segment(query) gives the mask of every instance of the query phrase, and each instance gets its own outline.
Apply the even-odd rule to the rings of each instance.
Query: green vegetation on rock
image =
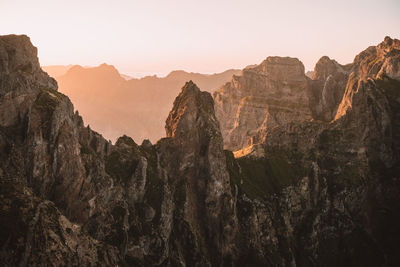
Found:
[[[284,188],[294,184],[301,178],[307,174],[307,169],[303,167],[298,163],[290,162],[289,157],[281,152],[271,152],[264,158],[243,157],[236,159],[234,158],[232,153],[228,151],[225,151],[227,162],[227,166],[232,182],[237,185],[240,190],[252,199],[257,199],[261,200],[266,198],[273,194],[279,193]]]
[[[119,151],[113,151],[105,160],[105,169],[108,174],[115,179],[120,182],[127,182],[130,178],[134,172],[138,163],[138,159],[136,158],[134,154],[129,154],[131,153],[126,154]]]

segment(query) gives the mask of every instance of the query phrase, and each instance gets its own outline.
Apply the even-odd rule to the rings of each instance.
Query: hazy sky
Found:
[[[343,63],[350,63],[356,54],[367,47],[381,42],[386,35],[400,39],[400,0],[370,0],[354,1],[350,0],[318,1],[219,0],[141,0],[98,0],[94,1],[82,0],[59,1],[55,0],[0,0],[0,34],[27,34],[39,49],[39,57],[42,65],[68,64],[97,65],[104,62],[115,65],[122,73],[134,75],[142,73],[156,73],[163,74],[175,69],[209,73],[222,71],[229,68],[241,68],[250,64],[259,63],[269,55],[288,56],[298,57],[305,65],[306,70],[311,70],[320,56],[327,55]]]

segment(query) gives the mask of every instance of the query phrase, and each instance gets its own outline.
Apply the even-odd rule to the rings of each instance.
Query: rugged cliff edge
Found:
[[[255,221],[249,221],[247,216],[239,217],[240,234],[248,231],[248,240],[258,240],[255,255],[273,251],[274,258],[264,255],[274,265],[321,266],[394,266],[399,263],[398,246],[400,235],[398,228],[400,205],[398,204],[400,187],[399,180],[400,169],[399,152],[400,113],[399,45],[399,41],[386,37],[383,42],[360,53],[351,64],[343,66],[325,56],[317,63],[312,80],[308,81],[307,90],[312,120],[303,119],[288,121],[266,131],[262,137],[255,140],[259,143],[234,154],[240,157],[228,163],[228,168],[239,189],[237,208],[243,211],[245,206]],[[224,86],[220,91],[224,92],[223,99],[235,99],[237,90],[250,81],[266,79],[261,74],[257,77],[250,79],[243,76],[238,86],[233,82]],[[248,132],[259,132],[259,128],[247,123],[240,135],[248,139]],[[229,104],[218,102],[221,96],[218,91],[214,96],[217,111],[222,109],[229,110]],[[232,147],[231,131],[224,142],[227,147]],[[251,114],[245,114],[244,122],[250,121],[256,110]],[[257,84],[252,88],[247,88],[245,94],[256,90]],[[283,102],[281,108],[290,108],[292,104]],[[262,85],[257,88],[272,91]],[[224,114],[217,112],[217,117],[223,118]],[[291,117],[297,113],[292,109]],[[220,124],[224,134],[224,123]],[[227,92],[233,86],[237,89]]]
[[[0,263],[4,266],[26,265],[173,266],[395,266],[399,264],[400,220],[399,150],[400,130],[400,83],[398,79],[399,41],[388,38],[380,45],[360,54],[349,69],[327,59],[320,63],[332,65],[324,75],[324,68],[315,70],[315,101],[321,104],[321,110],[312,110],[309,105],[311,80],[305,77],[303,65],[296,59],[269,58],[261,65],[244,71],[243,77],[235,77],[236,85],[228,85],[215,96],[216,101],[231,101],[233,106],[241,106],[234,96],[243,96],[250,88],[259,99],[267,96],[274,101],[259,104],[269,111],[254,115],[252,133],[245,133],[242,115],[230,117],[236,108],[220,110],[209,93],[203,92],[192,82],[187,82],[175,101],[166,123],[166,137],[153,145],[147,140],[138,146],[130,137],[121,136],[114,146],[84,124],[68,98],[58,92],[56,82],[40,69],[36,51],[27,36],[0,36]],[[251,142],[253,132],[269,138],[252,139],[258,142],[261,157],[247,156],[235,159],[232,152],[223,150],[223,136],[229,133],[234,148]],[[223,126],[227,121],[221,120],[222,134],[217,118],[221,113],[226,120],[235,121],[235,128],[228,131]],[[253,113],[257,101],[247,99],[239,109]],[[341,85],[345,77],[357,84],[343,89]],[[329,88],[345,92],[341,102]],[[315,114],[321,114],[321,120],[311,120]],[[320,82],[331,78],[338,82]],[[366,77],[364,71],[376,74]]]

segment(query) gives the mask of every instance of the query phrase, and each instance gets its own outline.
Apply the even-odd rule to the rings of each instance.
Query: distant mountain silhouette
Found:
[[[50,65],[46,66],[42,66],[42,69],[47,72],[50,76],[56,78],[65,74],[73,65]]]
[[[130,75],[120,74],[122,78],[123,77],[125,80],[129,80],[133,78],[134,77],[128,76]]]
[[[70,66],[64,75],[58,76],[54,75],[54,66],[44,68],[58,81],[59,91],[67,95],[72,99],[76,110],[86,118],[86,122],[95,130],[102,132],[105,137],[113,141],[124,133],[133,137],[136,142],[140,142],[145,138],[155,141],[164,136],[164,123],[169,110],[171,109],[174,98],[180,91],[185,82],[193,80],[202,90],[212,92],[232,79],[232,75],[239,75],[242,71],[233,69],[221,73],[211,74],[189,73],[181,70],[173,71],[165,77],[149,76],[138,79],[122,76],[114,66],[103,64],[96,67],[82,67],[78,65]]]

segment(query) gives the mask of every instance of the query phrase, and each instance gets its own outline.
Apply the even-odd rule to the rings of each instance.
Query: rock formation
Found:
[[[303,65],[296,59],[268,58],[262,65],[245,70],[243,77],[236,77],[214,96],[225,109],[220,110],[209,93],[203,92],[192,82],[187,82],[175,100],[166,122],[166,137],[153,144],[146,140],[139,146],[129,136],[121,136],[114,145],[85,125],[67,97],[58,92],[56,82],[40,69],[36,50],[26,36],[0,36],[0,222],[1,266],[29,265],[76,266],[96,265],[103,266],[392,266],[399,265],[400,219],[400,123],[399,80],[397,76],[398,40],[387,39],[372,52],[371,48],[357,56],[348,75],[349,82],[357,76],[356,87],[347,85],[342,102],[350,103],[340,117],[333,121],[312,120],[313,112],[308,106],[310,80],[305,77]],[[275,101],[262,104],[272,115],[260,111],[262,122],[254,115],[255,132],[267,132],[266,138],[259,141],[257,149],[263,151],[256,157],[249,155],[235,159],[232,152],[223,150],[223,138],[214,108],[228,121],[228,114],[237,114],[225,102],[238,106],[247,89],[252,90],[252,95],[267,96]],[[236,122],[235,145],[245,144],[251,135],[241,130],[243,121],[235,116],[230,120]],[[326,60],[328,76],[318,76],[324,68],[315,72],[317,85],[338,68],[328,68],[334,62]],[[375,65],[361,63],[367,58],[372,62],[381,57],[381,49],[387,50],[381,67],[375,70]],[[246,108],[250,111],[259,111],[252,101]],[[376,77],[364,76],[364,72],[376,73]],[[293,115],[296,107],[300,109],[297,118]],[[304,104],[295,100],[304,99]]]
[[[307,121],[311,119],[328,122],[340,118],[351,105],[351,98],[358,86],[358,80],[370,78],[375,79],[384,75],[392,79],[399,79],[399,41],[387,37],[382,43],[377,46],[370,47],[358,55],[352,64],[342,65],[326,56],[322,57],[317,63],[311,80],[304,73],[304,68],[301,62],[296,59],[276,57],[269,57],[259,65],[244,69],[242,76],[234,76],[231,82],[226,84],[214,93],[215,106],[217,118],[221,121],[221,129],[224,139],[225,148],[233,151],[244,149],[251,151],[248,147],[264,142],[271,130],[277,126],[282,126],[294,122]]]
[[[352,98],[358,89],[360,80],[365,80],[369,78],[374,79],[383,79],[387,78],[397,80],[400,78],[400,41],[396,39],[391,39],[390,37],[386,37],[384,41],[377,46],[372,46],[360,53],[354,60],[351,73],[347,82],[345,93],[337,111],[336,118],[337,119],[344,115],[351,106]]]
[[[400,171],[399,136],[400,129],[399,102],[400,83],[397,72],[399,49],[399,41],[387,38],[376,47],[371,47],[359,54],[351,65],[342,66],[324,56],[317,64],[313,79],[309,84],[309,101],[317,106],[310,106],[314,120],[289,122],[273,128],[257,146],[257,154],[250,149],[248,155],[236,153],[240,158],[227,157],[229,172],[239,189],[237,211],[247,211],[246,216],[238,216],[239,233],[247,238],[244,244],[251,244],[251,240],[258,240],[253,247],[246,246],[257,264],[265,264],[264,260],[273,265],[288,266],[396,266],[399,262],[397,245],[400,240],[400,233],[396,225],[400,222],[398,199],[400,191],[399,176]]]
[[[304,73],[304,66],[298,59],[292,58],[269,57],[258,66],[244,69],[242,76],[233,76],[232,81],[226,84],[214,93],[216,115],[221,124],[221,129],[224,140],[225,149],[236,150],[261,141],[268,131],[280,125],[283,125],[293,121],[303,121],[312,119],[307,96],[308,81]]]
[[[317,62],[312,79],[310,83],[310,106],[314,119],[320,120],[328,122],[334,119],[339,105],[342,99],[346,86],[347,81],[349,74],[349,69],[353,66],[351,64],[343,66],[328,57],[324,56]]]

